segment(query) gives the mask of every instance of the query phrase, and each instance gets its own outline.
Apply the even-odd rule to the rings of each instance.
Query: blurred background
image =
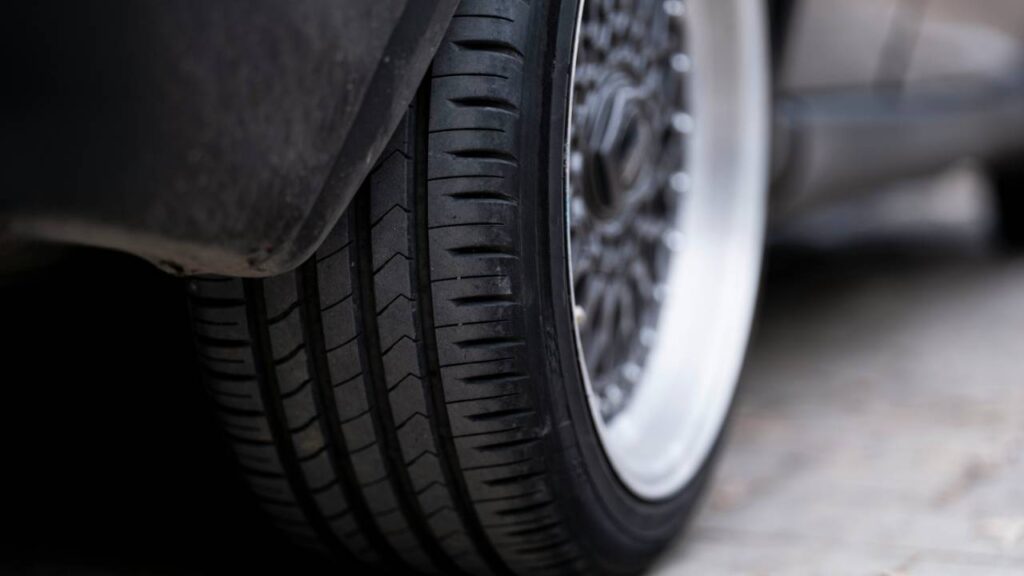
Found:
[[[992,208],[986,182],[969,162],[939,175],[808,212],[773,233],[759,320],[727,449],[705,505],[686,536],[654,570],[660,575],[1012,575],[1024,573],[1024,289],[1024,261],[995,249],[991,240]],[[0,509],[9,528],[3,572],[17,574],[186,574],[273,570],[302,560],[272,532],[252,506],[222,447],[193,364],[181,283],[142,261],[109,252],[69,254],[42,274],[2,285],[5,333],[27,335],[4,343],[8,378],[2,450],[11,463]],[[17,381],[30,372],[46,386]],[[324,567],[306,562],[300,566],[315,574]]]

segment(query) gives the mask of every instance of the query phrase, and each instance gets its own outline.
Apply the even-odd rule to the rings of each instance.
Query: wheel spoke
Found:
[[[655,333],[660,305],[658,286],[663,283],[672,251],[683,237],[679,228],[680,188],[687,188],[683,141],[692,129],[684,94],[690,59],[680,48],[685,45],[682,22],[685,4],[660,0],[592,0],[585,10],[576,67],[571,138],[569,211],[573,280],[582,321],[577,322],[589,379],[597,394],[616,408],[602,411],[609,420],[626,404],[639,378],[624,378],[623,373],[642,371],[648,347],[639,335]]]

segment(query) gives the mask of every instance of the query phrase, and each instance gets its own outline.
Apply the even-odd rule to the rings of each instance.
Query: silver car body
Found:
[[[776,115],[774,209],[779,216],[825,199],[872,187],[887,180],[924,174],[968,157],[988,164],[1024,150],[1024,0],[795,0],[791,7],[776,68]]]

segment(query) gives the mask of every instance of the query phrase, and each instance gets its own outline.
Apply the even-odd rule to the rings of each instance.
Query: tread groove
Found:
[[[335,477],[330,484],[339,484],[357,524],[368,542],[369,546],[380,554],[386,563],[390,563],[393,558],[390,545],[377,529],[369,506],[357,486],[356,477],[351,460],[351,453],[347,453],[338,440],[344,433],[336,407],[333,387],[330,382],[329,371],[326,361],[327,355],[322,326],[323,322],[322,312],[319,306],[318,271],[315,259],[301,266],[295,277],[296,287],[300,300],[300,315],[305,343],[310,349],[307,359],[309,380],[312,384],[314,402],[322,424],[322,432],[329,461]]]

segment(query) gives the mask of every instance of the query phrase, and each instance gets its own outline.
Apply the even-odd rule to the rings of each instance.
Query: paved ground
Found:
[[[909,191],[815,218],[773,251],[759,331],[753,346],[732,436],[706,505],[687,538],[676,547],[655,572],[660,575],[767,575],[1006,576],[1024,574],[1024,261],[995,257],[984,242],[985,208],[968,175],[952,175],[936,195]]]
[[[984,242],[985,208],[969,177],[949,179],[939,193],[903,192],[821,213],[793,228],[771,251],[761,317],[730,442],[708,500],[690,532],[660,563],[656,575],[889,576],[1011,576],[1024,571],[1024,261],[996,257]],[[0,524],[10,530],[0,542],[0,573],[77,574],[308,573],[293,567],[296,557],[255,515],[226,462],[199,388],[182,384],[195,381],[195,370],[181,346],[189,337],[178,284],[143,263],[101,255],[61,269],[48,278],[5,292],[0,305],[6,333],[19,336],[4,343],[6,432],[0,436],[0,454],[6,467],[0,492]]]

